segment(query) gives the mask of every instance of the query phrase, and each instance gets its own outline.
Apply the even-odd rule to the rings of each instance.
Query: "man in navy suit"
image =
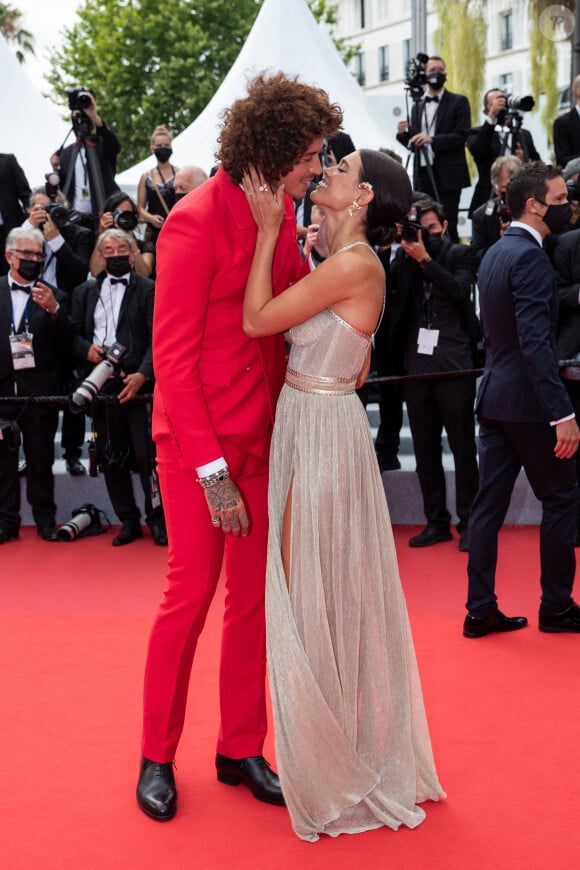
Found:
[[[444,60],[437,56],[431,56],[426,63],[427,92],[424,98],[413,105],[410,124],[405,120],[398,123],[397,140],[414,152],[413,186],[415,190],[423,192],[442,204],[448,223],[448,234],[452,242],[458,243],[457,220],[461,190],[471,184],[465,154],[465,144],[467,133],[471,126],[470,104],[465,96],[445,90],[447,74]]]
[[[572,599],[575,564],[574,543],[578,492],[574,458],[580,438],[572,404],[559,376],[556,337],[558,298],[555,277],[547,254],[542,249],[542,240],[550,233],[560,233],[570,219],[566,185],[559,169],[539,161],[526,164],[510,181],[506,198],[514,219],[504,235],[484,256],[479,273],[480,312],[486,347],[486,363],[476,404],[480,427],[480,482],[469,519],[468,610],[462,634],[470,639],[494,632],[519,630],[527,625],[526,617],[507,617],[499,610],[494,590],[499,530],[503,524],[518,473],[523,465],[535,495],[543,503],[540,533],[541,595],[539,629],[548,633],[580,632],[580,608]]]

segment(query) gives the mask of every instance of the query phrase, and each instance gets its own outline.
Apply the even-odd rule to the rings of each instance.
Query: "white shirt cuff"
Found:
[[[65,243],[64,237],[60,234],[54,238],[50,240],[46,240],[48,245],[55,254]]]
[[[222,457],[196,468],[196,472],[199,478],[203,478],[220,471],[228,468],[225,458]]]
[[[556,421],[551,421],[550,424],[551,426],[555,426],[560,424],[561,423],[569,421],[575,419],[575,415],[574,413],[561,419]]]

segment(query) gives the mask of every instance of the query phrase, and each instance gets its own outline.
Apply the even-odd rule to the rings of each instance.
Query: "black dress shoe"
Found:
[[[68,473],[72,476],[80,476],[86,474],[86,468],[78,458],[74,458],[72,459],[66,459],[66,466]]]
[[[157,521],[152,521],[147,523],[151,531],[153,542],[158,546],[167,546],[168,544],[167,532],[164,523]]]
[[[143,757],[141,761],[140,774],[136,792],[138,806],[151,818],[161,821],[170,820],[175,814],[177,810],[177,793],[173,768],[175,762],[163,763],[157,763]]]
[[[10,531],[6,529],[0,529],[0,545],[6,543],[10,541],[16,540],[20,537],[18,531]]]
[[[561,614],[557,615],[540,615],[539,620],[539,630],[548,633],[562,633],[567,632],[576,633],[580,633],[580,607],[574,601],[569,608]]]
[[[55,526],[46,526],[42,527],[38,526],[37,529],[37,534],[45,541],[50,542],[54,542],[58,540],[57,530]]]
[[[236,759],[217,754],[216,758],[217,780],[228,785],[236,786],[241,783],[246,784],[255,798],[268,803],[284,806],[285,802],[283,797],[279,779],[263,756],[259,756]]]
[[[452,540],[452,535],[449,528],[439,527],[431,525],[427,525],[420,533],[412,537],[409,541],[409,546],[418,548],[430,546],[438,543]]]
[[[137,525],[133,523],[123,523],[120,531],[112,541],[112,546],[117,547],[126,545],[138,539],[143,537],[143,531],[140,525]]]
[[[463,636],[469,638],[478,638],[494,632],[508,632],[518,630],[527,626],[528,622],[527,617],[508,617],[498,610],[482,618],[474,617],[468,614],[465,619],[463,629]]]
[[[379,464],[380,471],[395,470],[401,470],[401,464],[397,456],[384,458],[378,460]]]
[[[467,529],[463,529],[460,533],[460,537],[458,545],[458,550],[461,552],[468,552],[468,533]]]

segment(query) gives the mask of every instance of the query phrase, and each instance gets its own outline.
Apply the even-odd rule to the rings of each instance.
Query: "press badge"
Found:
[[[18,370],[35,368],[35,361],[32,343],[33,335],[27,331],[18,335],[13,333],[9,336],[14,371]]]
[[[433,355],[434,351],[438,343],[439,329],[434,329],[420,328],[418,333],[417,352],[420,354],[429,355]]]

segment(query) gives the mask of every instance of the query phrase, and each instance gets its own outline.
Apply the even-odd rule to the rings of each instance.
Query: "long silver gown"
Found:
[[[266,602],[269,676],[274,714],[277,766],[294,831],[302,839],[315,842],[321,833],[333,836],[381,827],[418,826],[426,815],[417,803],[445,796],[435,770],[409,621],[400,581],[390,519],[366,413],[353,388],[372,337],[353,328],[329,309],[288,332],[291,349],[287,378],[278,403],[271,452],[269,503],[270,521]],[[281,557],[283,516],[291,489],[290,579],[287,585]]]

